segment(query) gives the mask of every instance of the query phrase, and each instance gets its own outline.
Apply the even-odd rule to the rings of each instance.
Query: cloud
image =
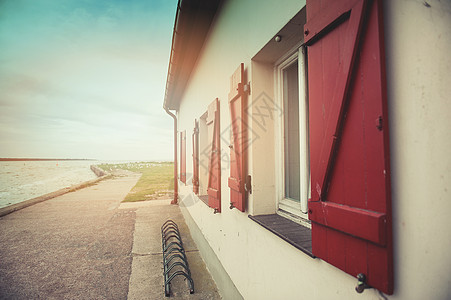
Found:
[[[176,1],[107,1],[67,0],[57,1],[43,0],[39,1],[25,0],[21,1],[3,0],[0,4],[0,95],[0,156],[24,156],[69,157],[73,155],[87,157],[91,155],[123,158],[163,156],[171,160],[172,121],[162,109],[167,68]]]

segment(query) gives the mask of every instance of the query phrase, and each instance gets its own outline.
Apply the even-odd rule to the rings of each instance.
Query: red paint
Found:
[[[384,247],[386,243],[386,215],[382,213],[374,212],[360,209],[353,207],[338,204],[325,201],[319,201],[317,202],[311,202],[309,207],[312,212],[310,215],[310,220],[317,223],[340,231],[366,240],[371,241]]]
[[[199,125],[197,120],[195,120],[194,123],[194,128],[192,136],[193,152],[193,177],[192,181],[193,185],[193,191],[195,194],[199,194]]]
[[[186,131],[182,131],[181,133],[180,131],[180,181],[186,184]]]
[[[389,148],[387,106],[386,101],[382,11],[381,0],[327,0],[321,1],[307,0],[307,22],[304,28],[308,53],[310,157],[312,188],[312,197],[309,201],[310,218],[312,222],[312,244],[313,254],[354,276],[361,272],[366,275],[368,284],[388,294],[393,294],[393,278]]]
[[[304,27],[304,41],[307,45],[312,43],[333,28],[336,23],[334,22],[340,22],[340,18],[347,18],[346,14],[349,14],[354,5],[361,5],[357,2],[363,2],[360,0],[343,0],[339,1],[329,1],[327,7],[321,7],[319,3],[315,4],[311,3],[307,13],[308,20]]]
[[[231,207],[234,207],[243,212],[245,211],[246,200],[247,194],[245,190],[245,181],[244,181],[247,171],[247,129],[244,110],[247,102],[247,96],[244,90],[244,65],[242,62],[240,65],[231,77],[230,92],[228,97],[231,116],[231,140],[229,148],[230,148],[230,176],[228,179],[228,185],[230,188],[230,201]]]
[[[328,49],[336,52],[337,50],[341,51],[340,61],[338,65],[338,70],[334,70],[334,75],[338,73],[340,76],[331,76],[336,78],[329,81],[330,85],[334,87],[331,101],[328,105],[328,115],[323,121],[324,138],[319,149],[319,158],[312,162],[321,165],[315,166],[317,177],[312,181],[315,185],[320,187],[316,193],[312,194],[314,201],[320,200],[326,196],[328,187],[328,180],[334,161],[342,130],[342,126],[345,116],[348,97],[348,93],[352,80],[352,72],[355,61],[361,26],[363,19],[363,5],[364,1],[359,1],[351,11],[350,17],[346,28],[343,35],[344,42],[335,40],[336,36],[331,38],[332,42],[338,46],[342,45],[341,50],[337,47]],[[328,56],[323,56],[322,60],[325,65],[329,62],[334,63],[335,56],[331,62],[328,58],[333,55],[336,56],[337,52]],[[335,22],[334,17],[330,21]],[[308,22],[305,26],[309,26]],[[326,23],[321,25],[328,25]],[[328,39],[326,35],[325,39]]]
[[[215,209],[215,212],[221,212],[221,165],[220,142],[220,119],[219,100],[215,99],[208,107],[207,124],[208,136],[210,139],[209,164],[208,181],[208,186],[207,190],[208,198],[208,205],[214,209]]]

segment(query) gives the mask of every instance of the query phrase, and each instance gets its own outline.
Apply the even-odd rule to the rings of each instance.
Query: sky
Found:
[[[109,160],[173,160],[173,119],[162,109],[177,0],[0,0],[0,157],[13,158],[79,158]]]

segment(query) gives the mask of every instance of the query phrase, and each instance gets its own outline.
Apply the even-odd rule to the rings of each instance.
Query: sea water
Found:
[[[27,200],[67,187],[87,181],[97,177],[90,169],[90,165],[100,163],[96,161],[89,161],[85,160],[75,161],[64,160],[62,161],[0,161],[0,208]]]

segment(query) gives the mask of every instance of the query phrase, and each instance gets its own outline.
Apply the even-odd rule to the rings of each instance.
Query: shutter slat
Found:
[[[310,215],[310,220],[328,227],[334,228],[345,233],[368,240],[383,246],[386,244],[386,215],[383,213],[373,212],[338,204],[320,201],[321,202],[311,202],[309,208],[313,211]]]
[[[234,178],[229,178],[228,181],[228,186],[232,189],[239,192],[241,189],[241,183]]]
[[[216,199],[219,198],[220,194],[220,191],[212,188],[209,188],[207,192],[208,196],[212,197]],[[214,208],[216,207],[211,206]]]

